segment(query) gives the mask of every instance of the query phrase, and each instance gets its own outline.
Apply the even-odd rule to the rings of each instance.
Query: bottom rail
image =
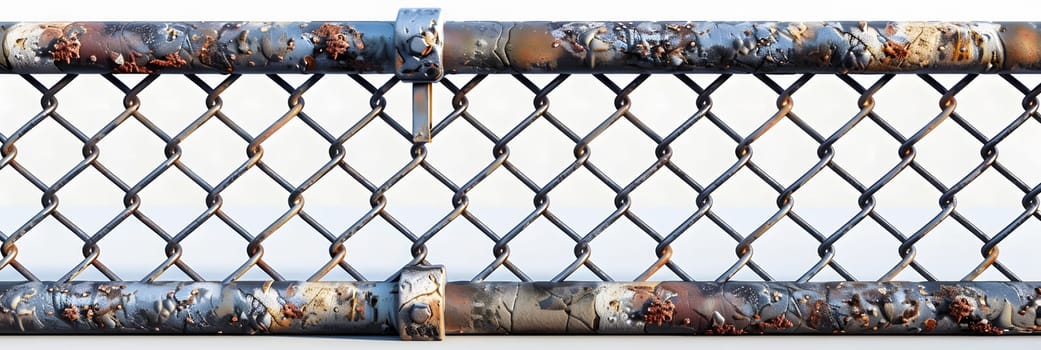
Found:
[[[121,282],[0,282],[0,333],[11,334],[292,334],[401,335],[403,339],[441,339],[444,334],[939,334],[1026,334],[1041,330],[1041,282],[837,282],[815,283],[764,282],[609,282],[518,283],[506,282],[444,282],[443,269],[429,269],[403,274],[400,282],[159,282],[155,283]]]

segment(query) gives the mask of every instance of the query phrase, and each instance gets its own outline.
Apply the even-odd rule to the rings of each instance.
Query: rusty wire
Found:
[[[552,113],[551,96],[570,76],[562,73],[541,86],[520,73],[512,77],[533,95],[530,113],[501,137],[483,124],[481,118],[470,113],[468,93],[480,87],[488,75],[477,75],[460,85],[445,77],[439,84],[452,95],[452,111],[431,129],[435,137],[452,124],[467,124],[492,143],[492,160],[463,184],[455,183],[427,160],[427,144],[413,141],[411,131],[386,113],[386,94],[401,83],[393,77],[379,85],[358,74],[349,78],[370,93],[369,110],[340,135],[333,134],[306,113],[305,95],[324,75],[312,75],[297,87],[276,74],[267,77],[288,95],[286,112],[261,132],[253,136],[223,112],[221,95],[241,77],[233,73],[214,87],[192,74],[184,76],[206,94],[206,111],[178,133],[170,135],[142,114],[138,95],[159,77],[153,73],[131,87],[111,73],[103,76],[124,94],[122,112],[93,135],[85,134],[60,114],[57,94],[78,77],[70,73],[48,87],[29,74],[21,77],[41,94],[39,113],[10,135],[0,134],[0,169],[10,168],[42,192],[41,210],[9,234],[0,232],[0,269],[12,268],[29,281],[40,280],[18,260],[17,242],[47,218],[54,218],[83,242],[83,259],[58,280],[64,282],[73,280],[82,272],[92,267],[114,282],[122,278],[104,264],[99,243],[127,218],[134,217],[165,242],[166,259],[142,280],[155,281],[174,265],[194,281],[204,280],[182,257],[182,242],[206,222],[216,219],[247,241],[244,262],[223,281],[234,282],[256,266],[276,282],[285,278],[263,259],[265,242],[290,220],[298,217],[329,242],[329,259],[308,278],[317,282],[338,267],[358,281],[369,280],[351,263],[350,238],[378,217],[411,242],[409,265],[429,265],[427,243],[455,220],[464,219],[494,243],[489,262],[472,280],[481,282],[503,267],[523,282],[533,279],[510,259],[510,243],[538,219],[545,219],[574,243],[574,260],[551,279],[562,282],[583,267],[605,282],[614,278],[594,262],[595,255],[590,243],[619,220],[627,220],[654,241],[657,260],[635,279],[646,282],[665,266],[683,281],[694,280],[672,257],[674,243],[697,222],[707,220],[734,239],[736,259],[715,281],[727,282],[746,267],[764,280],[774,280],[753,258],[754,244],[785,217],[818,242],[819,260],[797,280],[807,283],[827,267],[849,282],[865,276],[855,276],[840,265],[834,244],[868,217],[899,242],[899,263],[878,279],[889,282],[909,266],[929,282],[937,278],[915,259],[915,245],[943,222],[952,219],[981,240],[983,261],[963,278],[969,282],[992,266],[1012,282],[1020,279],[998,259],[998,245],[1031,217],[1039,219],[1041,184],[1030,186],[998,161],[997,146],[1030,119],[1041,121],[1038,106],[1041,85],[1030,88],[1009,73],[1001,77],[1022,94],[1022,113],[993,137],[987,137],[956,112],[956,96],[978,76],[970,73],[949,88],[925,73],[918,77],[938,93],[940,112],[911,136],[904,136],[874,111],[874,95],[892,81],[894,74],[881,75],[867,88],[845,74],[837,77],[858,94],[858,111],[831,135],[823,135],[795,114],[798,90],[817,75],[805,74],[783,87],[768,75],[756,74],[757,79],[777,95],[776,112],[748,135],[741,135],[713,111],[712,94],[729,80],[731,74],[720,74],[705,87],[683,74],[671,76],[690,88],[698,110],[664,136],[656,133],[632,111],[630,95],[652,76],[644,73],[624,82],[598,73],[594,78],[614,95],[614,111],[583,136]],[[1023,211],[1001,231],[990,236],[957,211],[957,194],[990,168],[1021,190]],[[165,143],[165,160],[134,184],[118,177],[99,160],[99,142],[128,119],[134,119]],[[299,184],[291,183],[263,161],[263,143],[293,119],[301,121],[328,143],[329,160]],[[915,160],[915,145],[941,124],[950,120],[982,144],[980,163],[955,183],[946,185]],[[253,167],[259,170],[287,192],[288,207],[259,232],[250,232],[222,211],[222,192]],[[219,122],[247,143],[247,159],[215,185],[207,182],[181,161],[181,143],[204,124]],[[18,140],[49,118],[82,143],[82,160],[52,184],[47,184],[18,162]],[[817,162],[791,184],[782,184],[754,162],[754,143],[783,119],[791,122],[817,143]],[[57,192],[91,167],[122,191],[124,209],[95,232],[86,232],[61,212]],[[369,192],[369,210],[341,233],[328,230],[305,210],[305,192],[332,171],[343,171]],[[692,214],[667,234],[656,231],[632,210],[630,194],[655,174],[666,170],[697,192]],[[939,210],[931,220],[913,232],[901,232],[876,210],[875,194],[908,168],[939,191]],[[776,212],[750,232],[740,233],[714,212],[712,194],[742,170],[749,171],[776,192]],[[385,193],[410,174],[424,171],[453,193],[448,200],[453,208],[421,233],[411,231],[388,210]],[[142,209],[139,193],[166,171],[179,171],[206,192],[206,209],[185,227],[161,227]],[[827,168],[859,193],[859,211],[833,232],[823,232],[798,215],[796,203],[800,188]],[[835,161],[835,143],[859,124],[869,120],[900,144],[893,167],[879,178],[862,183]],[[656,144],[653,163],[632,165],[645,169],[629,183],[618,183],[591,161],[591,142],[617,123],[629,123]],[[576,231],[555,214],[549,201],[554,189],[581,169],[589,172],[614,194],[613,211],[587,232]],[[505,173],[520,181],[532,194],[532,210],[507,232],[497,232],[470,211],[468,193],[495,172]],[[573,143],[573,161],[544,184],[537,183],[509,159],[511,142],[534,123],[547,123]],[[384,123],[411,145],[409,161],[387,179],[371,179],[347,162],[345,143],[373,123]],[[710,123],[736,143],[734,164],[705,185],[688,175],[692,165],[674,162],[672,143],[698,123]],[[396,280],[400,271],[387,279]]]

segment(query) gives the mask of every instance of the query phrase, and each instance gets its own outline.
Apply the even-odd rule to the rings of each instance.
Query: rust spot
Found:
[[[38,38],[37,44],[41,47],[46,47],[50,46],[52,42],[64,36],[63,31],[61,28],[54,26],[49,25],[41,29],[43,29]]]
[[[350,46],[348,41],[346,35],[342,34],[338,34],[334,37],[330,38],[326,40],[326,46],[325,50],[331,59],[336,60],[340,57],[338,56],[345,54],[347,50]]]
[[[924,320],[924,330],[927,332],[932,332],[935,328],[937,324],[937,323],[936,319],[931,318]]]
[[[80,309],[74,305],[69,305],[63,309],[62,315],[61,317],[67,320],[72,321],[77,321],[79,318]]]
[[[50,52],[55,62],[63,62],[69,65],[73,59],[80,59],[80,50],[81,44],[76,35],[75,34],[68,38],[60,38],[55,42],[54,47]]]
[[[782,314],[778,316],[764,321],[759,324],[761,329],[771,329],[782,330],[793,327],[794,323],[786,318],[786,314]]]
[[[971,315],[974,310],[974,308],[965,296],[958,296],[951,301],[948,307],[948,315],[954,319],[956,323],[960,323]]]
[[[899,44],[892,40],[890,40],[885,42],[882,49],[883,52],[887,58],[898,59],[905,59],[909,53],[907,49],[907,44]]]
[[[350,47],[350,43],[346,34],[343,33],[343,27],[335,24],[325,23],[320,26],[314,33],[319,39],[317,43],[316,48],[319,52],[324,51],[331,59],[336,60],[342,55],[345,54]]]
[[[316,67],[316,63],[313,57],[311,56],[307,56],[303,59],[305,66],[306,70],[314,70]]]
[[[809,314],[807,320],[808,325],[812,328],[818,328],[821,324],[825,317],[824,313],[827,308],[827,304],[826,301],[822,299],[817,299],[810,307]]]
[[[329,37],[341,33],[342,29],[341,26],[329,23],[325,23],[320,26],[314,33],[321,37]]]
[[[714,325],[709,329],[705,331],[705,334],[710,335],[736,335],[743,334],[744,330],[737,327],[733,324],[726,323],[728,324]]]
[[[209,58],[209,51],[216,40],[210,36],[206,36],[200,49],[200,60],[205,64],[209,64],[210,59]]]
[[[645,307],[643,314],[643,320],[648,324],[652,324],[661,325],[672,321],[675,307],[671,300],[662,301],[657,298],[653,298]]]
[[[149,60],[148,64],[160,68],[176,68],[184,66],[187,62],[179,54],[175,52],[161,58]]]
[[[291,319],[295,319],[303,317],[303,314],[299,307],[292,303],[288,302],[282,306],[282,314],[287,318]]]
[[[854,320],[858,320],[862,322],[862,326],[866,328],[870,325],[870,320],[868,315],[864,311],[859,294],[853,294],[849,300],[846,300],[843,302],[849,306],[849,313],[850,317]]]
[[[970,331],[974,333],[980,334],[993,335],[1002,335],[1004,332],[1004,330],[985,321],[984,319],[983,321],[974,323],[969,326]]]
[[[144,65],[140,65],[136,62],[137,58],[142,56],[142,54],[135,52],[131,52],[128,58],[122,58],[123,63],[119,63],[120,59],[115,59],[118,65],[112,70],[116,73],[151,73],[154,71],[148,67]],[[122,55],[117,57],[123,57]]]
[[[1036,27],[1025,24],[1013,24],[1008,27],[1008,29],[1001,33],[1001,39],[1005,44],[1007,68],[1017,68],[1036,67],[1041,61],[1041,34]],[[1037,294],[1041,294],[1040,290]]]
[[[970,59],[971,57],[970,49],[971,43],[969,42],[969,38],[965,37],[959,32],[954,32],[952,56],[953,55],[955,61],[964,61]]]

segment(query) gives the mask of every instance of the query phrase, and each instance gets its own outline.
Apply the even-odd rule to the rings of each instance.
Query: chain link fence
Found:
[[[440,22],[438,9],[401,9],[396,22],[134,22],[0,23],[0,86],[0,201],[0,333],[397,334],[404,340],[440,340],[447,334],[743,334],[747,333],[976,334],[1032,333],[1041,330],[1041,287],[1032,262],[1040,225],[1041,166],[1034,151],[1041,127],[1038,109],[1041,63],[1041,30],[1036,23],[938,22]]]
[[[824,280],[974,279],[992,267],[991,278],[1020,281],[1012,266],[998,259],[998,243],[1015,236],[1032,243],[1028,227],[1036,224],[1038,184],[1028,148],[999,161],[997,147],[1010,138],[1029,147],[1038,119],[1036,99],[1041,88],[1014,75],[980,76],[716,75],[653,75],[451,76],[439,83],[433,143],[414,142],[406,122],[390,108],[396,90],[406,90],[396,78],[358,75],[285,77],[189,76],[7,76],[8,94],[0,171],[5,200],[2,268],[8,279],[41,280],[34,270],[48,271],[45,279],[70,282],[88,270],[110,280],[164,280],[177,270],[189,279],[235,281],[255,269],[254,278],[284,280],[278,265],[287,264],[294,279],[322,280],[335,270],[343,280],[397,279],[397,266],[437,263],[467,254],[469,280],[565,281],[576,277],[606,281],[663,279],[728,281],[733,278],[775,280],[769,271],[781,271],[783,280]],[[981,79],[984,93],[999,89],[1020,100],[1014,109],[987,101],[969,117],[961,114],[959,94]],[[962,270],[938,276],[917,258],[918,245],[931,234],[950,237],[931,247],[934,264],[954,264]],[[881,97],[895,101],[888,116],[876,96],[898,84],[929,88],[933,98]],[[980,182],[988,187],[971,195],[993,208],[1021,207],[1017,212],[958,207],[958,194]],[[103,105],[86,116],[63,103],[68,93],[91,95],[69,99]],[[805,108],[821,115],[800,118],[801,103],[818,99],[847,110]],[[200,272],[191,261],[223,254],[222,267]],[[528,250],[520,258],[539,269],[535,275],[510,254],[517,244]],[[910,208],[926,199],[908,199],[902,195],[926,195],[939,205],[933,209]],[[925,145],[933,132],[942,132],[961,141]],[[886,265],[871,275],[844,267],[845,260],[857,266]],[[858,246],[836,249],[851,231],[861,235]],[[763,264],[752,251],[780,244]],[[1029,243],[1018,249],[1021,268],[1029,268]],[[264,254],[274,246],[285,246],[276,265]],[[111,245],[114,251],[130,250],[133,262],[103,252]],[[258,105],[234,114],[228,96],[238,103]],[[605,231],[612,235],[602,254],[595,248]],[[800,93],[804,87],[817,85],[830,95]],[[743,104],[763,104],[755,114],[742,114]],[[697,253],[701,245],[736,253]],[[185,243],[202,234],[193,247],[206,253],[193,255]],[[187,96],[163,101],[174,88]],[[898,193],[879,198],[888,186],[900,187]],[[282,209],[256,207],[279,199]],[[344,99],[327,108],[315,107],[328,99]],[[473,96],[498,99],[478,106]],[[314,98],[308,92],[324,85],[329,88]],[[821,203],[843,207],[845,211],[821,209]],[[996,186],[1015,188],[995,196]],[[925,180],[909,186],[896,179]],[[218,230],[240,236],[216,238]],[[933,167],[939,159],[958,164]],[[314,214],[305,199],[316,198]],[[470,193],[491,187],[476,199]],[[105,237],[121,231],[113,244]],[[870,128],[872,136],[852,134]],[[71,191],[72,204],[60,201]],[[846,159],[837,144],[850,150]],[[149,200],[164,204],[152,210]],[[253,89],[256,83],[276,88]]]

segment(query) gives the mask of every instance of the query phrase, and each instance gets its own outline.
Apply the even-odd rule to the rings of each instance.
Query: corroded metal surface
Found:
[[[21,334],[53,333],[262,334],[401,334],[403,339],[441,339],[444,334],[840,334],[1029,334],[1041,330],[1041,282],[841,282],[813,283],[765,282],[639,282],[629,283],[587,282],[481,283],[463,282],[443,284],[441,268],[403,273],[401,283],[279,282],[237,282],[226,284],[203,282],[131,283],[101,282],[54,283],[50,282],[7,283],[0,286],[0,333]]]
[[[1041,330],[1041,283],[999,282],[960,283],[956,282],[901,282],[883,283],[861,282],[807,283],[766,282],[670,282],[604,283],[567,282],[563,283],[449,283],[448,288],[448,330],[450,334],[515,334],[524,333],[555,334],[787,334],[1026,334]]]
[[[175,22],[168,23],[146,22],[117,23],[111,22],[73,22],[69,23],[0,23],[3,40],[4,54],[0,64],[9,73],[56,73],[60,72],[97,73],[209,72],[216,73],[335,72],[394,72],[393,22]]]
[[[207,282],[128,283],[116,282],[28,282],[0,284],[0,333],[85,333],[232,334],[394,334],[393,322],[396,312],[396,299],[392,294],[396,284],[390,283],[291,282],[235,282],[226,284]]]
[[[427,48],[440,48],[429,43],[444,40],[444,73],[631,72],[893,72],[934,73],[943,72],[1041,72],[1041,31],[1036,23],[944,22],[846,22],[445,22],[443,36],[413,36],[417,57],[430,57]],[[0,35],[3,39],[2,71],[10,73],[273,73],[296,72],[325,73],[396,73],[398,64],[411,62],[395,52],[395,22],[74,22],[66,23],[0,23]]]

